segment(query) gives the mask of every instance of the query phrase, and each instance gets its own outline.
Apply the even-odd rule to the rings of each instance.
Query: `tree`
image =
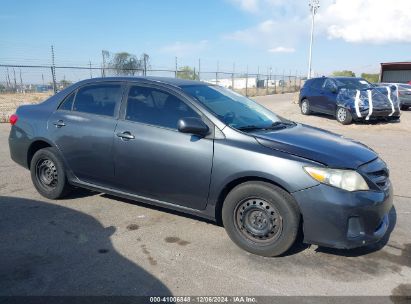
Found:
[[[363,73],[362,72],[361,77],[372,83],[376,83],[379,82],[379,76],[381,75],[377,74],[373,74]]]
[[[0,92],[5,92],[6,88],[3,84],[0,84]]]
[[[64,79],[60,81],[60,86],[63,88],[65,88],[72,84],[72,82]]]
[[[114,71],[116,75],[134,76],[138,70],[143,70],[142,62],[135,55],[125,52],[119,52],[121,53],[116,53],[111,60],[109,65]]]
[[[177,73],[177,78],[185,79],[190,80],[198,80],[198,76],[192,68],[188,66],[183,66]]]
[[[349,70],[343,70],[341,71],[335,71],[331,74],[334,76],[343,76],[354,77],[356,76],[355,73]]]

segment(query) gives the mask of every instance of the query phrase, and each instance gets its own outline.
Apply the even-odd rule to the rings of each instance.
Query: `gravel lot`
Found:
[[[332,119],[322,116],[302,116],[297,105],[291,103],[292,94],[256,98],[261,103],[281,115],[290,119],[326,129],[363,142],[377,151],[388,164],[391,170],[391,178],[395,187],[394,210],[391,214],[395,227],[386,246],[379,250],[379,246],[347,251],[326,249],[315,246],[295,246],[288,255],[278,258],[265,258],[249,254],[236,247],[229,239],[223,228],[212,223],[193,217],[102,194],[82,191],[64,200],[52,201],[43,198],[35,190],[31,183],[29,172],[12,162],[9,156],[7,140],[9,129],[9,124],[0,124],[0,295],[236,295],[411,295],[411,123],[411,111],[403,112],[400,123],[358,124],[342,126]]]

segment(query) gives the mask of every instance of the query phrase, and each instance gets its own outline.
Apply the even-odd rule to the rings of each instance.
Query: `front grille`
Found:
[[[375,159],[375,160],[363,165],[359,167],[359,170],[368,181],[369,184],[371,184],[372,188],[380,189],[381,190],[385,190],[389,187],[390,183],[389,178],[389,171],[384,161],[379,158]]]

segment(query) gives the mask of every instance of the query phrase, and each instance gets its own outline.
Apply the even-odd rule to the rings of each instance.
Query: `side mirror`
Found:
[[[187,117],[179,120],[177,124],[178,130],[180,132],[184,133],[188,133],[196,135],[203,137],[207,135],[209,132],[209,128],[201,119],[193,117]]]
[[[333,93],[337,93],[338,92],[338,88],[336,86],[332,86],[330,89],[331,92]]]

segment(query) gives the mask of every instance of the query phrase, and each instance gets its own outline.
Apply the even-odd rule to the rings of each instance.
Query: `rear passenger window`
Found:
[[[179,119],[187,117],[200,117],[197,113],[181,100],[175,96],[160,90],[152,88],[137,86],[132,86],[129,91],[127,101],[126,114],[125,119],[132,121],[154,125],[173,129],[177,129],[177,123]]]
[[[116,105],[120,101],[122,93],[122,86],[119,84],[102,84],[100,85],[93,85],[84,87],[78,90],[77,94],[75,98],[73,109],[75,111],[94,114],[108,116],[114,116],[114,112]]]
[[[323,85],[324,81],[326,80],[324,79],[314,79],[311,85],[312,88],[318,90],[320,90]]]
[[[61,104],[59,108],[59,109],[64,110],[66,110],[71,111],[74,99],[75,93],[76,92],[73,92],[67,97],[65,99]]]

